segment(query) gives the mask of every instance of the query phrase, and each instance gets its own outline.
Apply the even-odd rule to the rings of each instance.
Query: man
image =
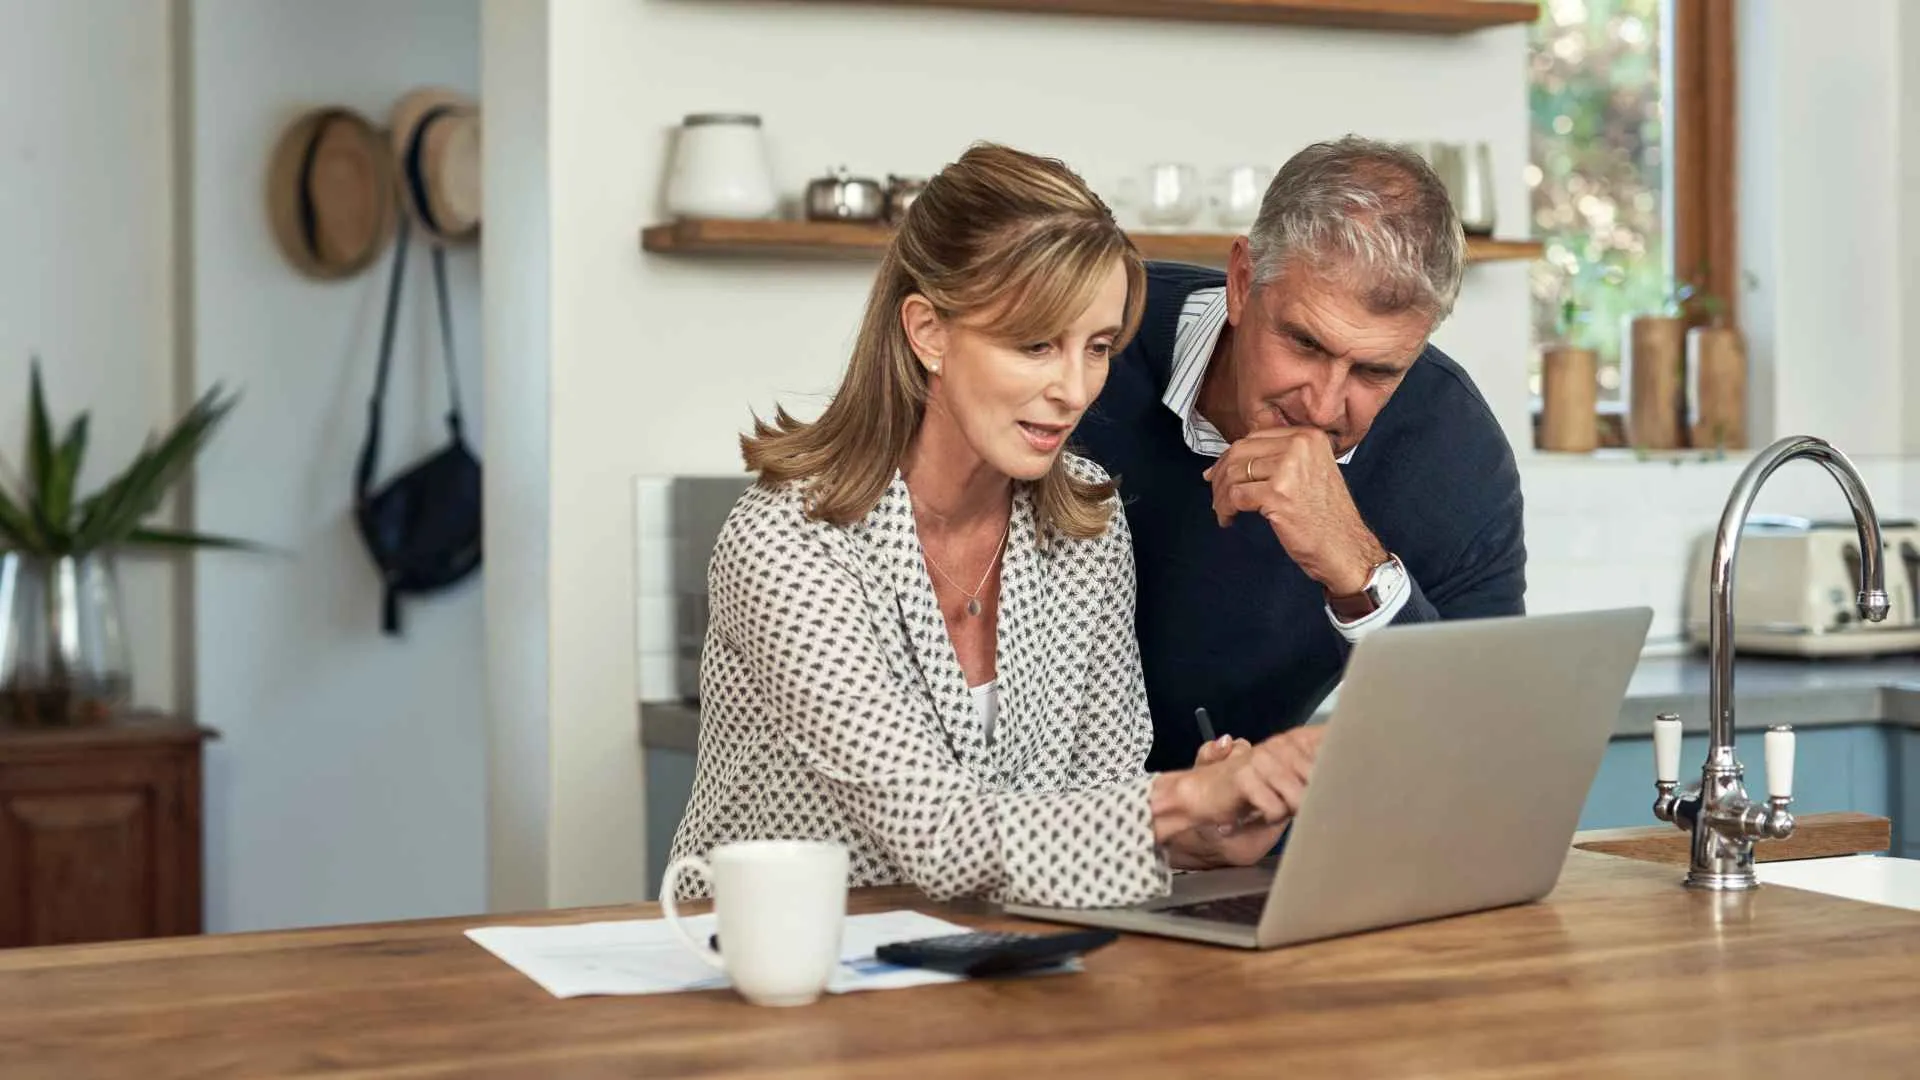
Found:
[[[1273,750],[1305,779],[1320,728],[1296,730],[1338,682],[1351,644],[1382,625],[1522,613],[1525,604],[1522,502],[1514,454],[1468,374],[1427,340],[1455,303],[1465,260],[1465,240],[1444,185],[1420,158],[1388,145],[1350,137],[1301,150],[1273,179],[1250,235],[1234,240],[1226,273],[1175,264],[1151,264],[1144,322],[1134,342],[1116,358],[1103,393],[1079,429],[1085,452],[1119,478],[1138,568],[1137,630],[1156,733],[1149,769],[1178,769],[1193,761],[1201,737],[1194,711],[1205,707],[1215,730],[1257,742],[1280,731]]]

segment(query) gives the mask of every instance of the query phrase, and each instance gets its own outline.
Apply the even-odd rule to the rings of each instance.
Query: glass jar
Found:
[[[0,718],[17,725],[60,725],[98,722],[129,702],[131,687],[131,665],[125,637],[120,585],[111,553],[97,552],[82,556],[47,556],[10,552],[0,556]]]

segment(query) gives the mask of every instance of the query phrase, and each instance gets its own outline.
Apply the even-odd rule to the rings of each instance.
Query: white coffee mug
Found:
[[[736,990],[751,1003],[772,1006],[808,1005],[822,994],[839,961],[847,892],[848,853],[839,843],[790,840],[763,840],[719,845],[704,858],[686,855],[667,866],[661,886],[661,903],[665,917],[695,954],[726,974]],[[696,939],[681,922],[674,899],[679,877],[687,870],[696,870],[708,881],[714,900],[719,951]]]

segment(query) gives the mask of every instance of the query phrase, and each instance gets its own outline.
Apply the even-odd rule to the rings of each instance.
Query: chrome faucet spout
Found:
[[[1790,805],[1794,737],[1789,726],[1769,730],[1766,743],[1770,797],[1765,802],[1749,798],[1743,782],[1743,769],[1735,755],[1733,592],[1737,553],[1754,499],[1768,478],[1784,463],[1803,458],[1817,462],[1838,482],[1849,504],[1860,538],[1858,609],[1865,620],[1882,621],[1888,612],[1880,522],[1865,484],[1848,458],[1827,441],[1809,435],[1780,439],[1757,455],[1737,480],[1721,516],[1713,550],[1710,579],[1709,665],[1709,748],[1698,790],[1677,791],[1678,716],[1664,715],[1656,722],[1656,738],[1668,747],[1659,772],[1655,815],[1693,834],[1687,886],[1723,890],[1754,888],[1758,884],[1753,868],[1753,845],[1756,839],[1789,837],[1795,827]]]
[[[1858,530],[1861,550],[1858,607],[1863,618],[1876,623],[1885,619],[1890,605],[1885,588],[1882,543],[1878,517],[1864,482],[1848,458],[1827,441],[1810,435],[1782,438],[1760,453],[1745,469],[1731,492],[1719,524],[1711,563],[1709,650],[1711,679],[1709,693],[1710,753],[1734,745],[1733,649],[1733,589],[1736,553],[1754,500],[1764,483],[1782,464],[1801,458],[1817,461],[1838,482],[1848,502]]]

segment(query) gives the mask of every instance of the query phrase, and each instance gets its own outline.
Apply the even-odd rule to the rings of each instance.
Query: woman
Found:
[[[701,669],[702,715],[696,781],[672,854],[700,854],[728,840],[776,837],[838,840],[849,848],[851,885],[911,882],[935,898],[964,895],[1072,906],[1127,904],[1165,892],[1169,867],[1251,862],[1270,849],[1281,826],[1233,827],[1256,813],[1281,821],[1287,807],[1246,744],[1207,747],[1193,769],[1150,777],[1142,768],[1152,735],[1134,633],[1134,563],[1113,483],[1094,465],[1063,452],[1066,441],[1142,315],[1144,265],[1103,204],[1059,162],[982,144],[934,177],[912,204],[882,262],[844,381],[818,421],[803,424],[783,412],[742,441],[747,468],[758,476],[725,523],[709,565],[709,625]]]

